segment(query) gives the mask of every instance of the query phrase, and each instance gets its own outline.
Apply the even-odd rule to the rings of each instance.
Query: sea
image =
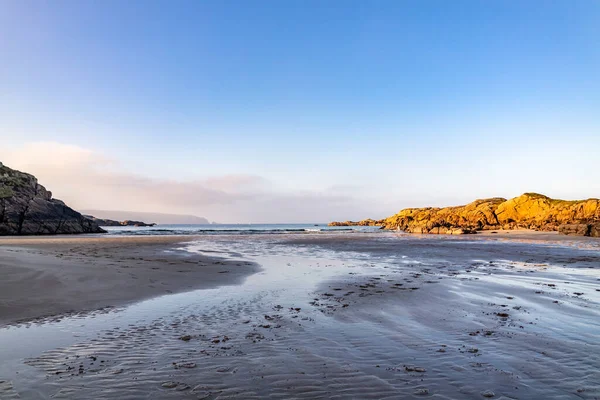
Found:
[[[327,233],[375,233],[380,231],[380,228],[376,226],[329,226],[324,223],[321,224],[315,223],[313,224],[192,224],[156,225],[152,227],[138,227],[130,226],[108,227],[102,227],[111,235],[204,235],[234,235],[238,234],[242,235],[255,234],[304,234]]]

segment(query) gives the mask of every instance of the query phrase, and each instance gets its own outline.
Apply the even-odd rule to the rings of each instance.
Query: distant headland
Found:
[[[440,208],[407,208],[392,216],[381,220],[366,219],[361,221],[331,222],[329,226],[348,226],[352,225],[369,226],[380,226],[384,229],[399,230],[409,233],[444,234],[467,234],[482,231],[529,229],[539,231],[556,231],[566,234],[585,236],[600,237],[600,199],[594,199],[571,201],[553,199],[537,193],[526,193],[509,200],[502,198],[479,199],[466,205]]]
[[[156,223],[148,223],[140,221],[130,220],[119,221],[115,220],[97,218],[93,216],[89,215],[83,215],[85,217],[92,220],[102,227],[108,227],[106,226],[113,227],[123,226],[144,227],[152,227],[156,225]]]
[[[172,214],[164,213],[118,210],[106,210],[85,209],[80,210],[83,214],[93,216],[98,219],[110,221],[129,221],[133,222],[140,221],[145,221],[154,223],[159,225],[172,224],[208,224],[210,223],[206,218],[193,215]]]

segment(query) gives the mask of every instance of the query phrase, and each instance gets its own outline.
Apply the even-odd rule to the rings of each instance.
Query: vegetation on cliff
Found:
[[[480,199],[466,205],[460,206],[440,208],[411,208],[405,209],[394,215],[375,223],[386,229],[400,230],[411,233],[455,234],[470,233],[483,230],[516,229],[522,228],[543,231],[557,231],[567,234],[576,234],[590,236],[600,236],[600,199],[592,199],[577,201],[569,201],[553,199],[537,193],[526,193],[518,197],[508,200],[501,198]]]
[[[99,233],[105,232],[96,223],[86,218],[60,201],[52,198],[52,193],[44,188],[33,175],[14,170],[5,166],[0,161],[0,235],[31,235],[52,234]]]

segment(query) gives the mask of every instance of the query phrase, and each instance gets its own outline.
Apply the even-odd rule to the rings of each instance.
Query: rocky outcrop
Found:
[[[148,227],[151,227],[157,225],[154,223],[147,223],[140,221],[127,220],[123,221],[119,221],[108,219],[103,219],[92,217],[94,216],[85,215],[85,217],[94,221],[100,226],[107,226],[111,227],[120,226]]]
[[[500,205],[496,211],[500,224],[505,225],[515,225],[535,230],[550,231],[554,231],[558,230],[559,226],[565,224],[587,224],[600,223],[600,199],[592,199],[577,201],[569,201],[553,199],[546,196],[534,193],[527,193],[523,195],[512,199]]]
[[[383,220],[381,220],[365,219],[367,220],[355,221],[333,222],[329,223],[328,226],[380,226],[383,224]]]
[[[504,198],[492,198],[488,199],[477,200],[464,206],[449,207],[443,208],[411,208],[402,210],[397,214],[388,218],[383,221],[384,228],[389,229],[397,229],[412,233],[460,234],[469,233],[484,229],[497,229],[499,223],[495,211],[499,205],[506,201]]]
[[[397,214],[376,223],[386,229],[401,230],[410,233],[455,234],[473,233],[484,230],[507,230],[523,228],[541,231],[558,231],[562,233],[600,237],[600,199],[591,199],[579,201],[569,201],[552,199],[546,196],[534,193],[527,193],[513,199],[495,198],[477,200],[467,205],[441,208],[411,208],[402,210]]]
[[[558,227],[558,231],[563,234],[568,235],[588,236],[593,237],[600,237],[600,223],[593,224],[563,224]]]
[[[0,163],[0,235],[34,235],[57,234],[96,233],[106,232],[93,221],[86,218],[82,215],[69,207],[62,201],[52,198],[52,193],[39,184],[36,178],[32,175],[11,169]]]
[[[558,231],[563,234],[568,235],[589,236],[591,229],[591,225],[587,224],[563,224],[559,226]]]
[[[121,225],[124,226],[144,227],[151,227],[157,225],[154,223],[147,223],[140,221],[139,221],[126,220],[121,222]]]

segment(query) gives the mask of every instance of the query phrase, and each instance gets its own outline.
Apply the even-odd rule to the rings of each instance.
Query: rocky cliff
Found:
[[[94,222],[86,218],[60,201],[52,198],[52,193],[39,184],[36,178],[32,175],[11,169],[5,166],[0,161],[0,235],[31,235],[54,234],[97,233],[106,232]]]
[[[455,234],[472,233],[483,230],[516,229],[523,228],[544,231],[558,231],[565,234],[573,234],[600,237],[600,199],[592,199],[577,201],[569,201],[552,199],[546,196],[534,193],[527,193],[513,199],[495,198],[477,200],[467,205],[441,208],[411,208],[402,210],[397,214],[376,222],[385,229],[396,229],[411,233]]]

